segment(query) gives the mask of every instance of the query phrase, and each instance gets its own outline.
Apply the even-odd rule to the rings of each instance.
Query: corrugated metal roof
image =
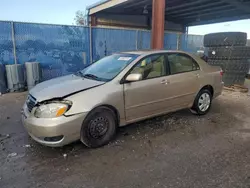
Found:
[[[245,19],[250,19],[250,0],[194,0],[167,0],[166,7],[166,20],[181,24],[188,26],[207,24]],[[96,9],[92,14],[98,13],[116,15],[114,14],[127,15],[142,15],[145,8],[151,17],[152,11],[152,0],[120,0],[121,2],[120,4],[118,0],[103,0],[89,7],[88,6],[89,10]],[[101,7],[105,3],[110,3],[114,1],[115,6]],[[98,9],[99,5],[101,9]]]

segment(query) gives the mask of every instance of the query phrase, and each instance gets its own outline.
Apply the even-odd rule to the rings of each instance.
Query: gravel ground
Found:
[[[130,125],[120,129],[116,140],[103,148],[95,149],[88,149],[78,142],[62,148],[52,148],[41,146],[30,139],[21,124],[20,117],[20,109],[26,98],[26,93],[17,93],[0,96],[0,188],[8,188],[44,187],[51,188],[63,187],[82,188],[109,188],[158,187],[179,188],[183,187],[198,188],[208,187],[231,188],[250,188],[250,97],[246,94],[230,92],[224,92],[222,96],[215,100],[209,114],[201,117],[190,114],[188,110],[184,110],[167,115]]]

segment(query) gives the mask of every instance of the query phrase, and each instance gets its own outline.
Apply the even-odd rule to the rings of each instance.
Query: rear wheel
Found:
[[[81,140],[87,147],[94,148],[100,147],[109,143],[114,137],[116,133],[117,127],[116,119],[115,115],[112,110],[106,107],[99,107],[89,114],[83,123],[81,130]]]
[[[211,92],[207,89],[203,89],[197,94],[199,95],[197,95],[192,108],[191,109],[191,113],[192,111],[199,115],[205,115],[210,109],[212,101],[212,96]]]

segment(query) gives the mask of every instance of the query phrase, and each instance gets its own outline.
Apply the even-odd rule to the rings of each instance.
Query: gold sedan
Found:
[[[123,126],[134,122],[186,108],[190,109],[197,114],[202,115],[206,114],[209,110],[213,99],[221,94],[223,86],[222,77],[222,72],[220,68],[211,66],[197,56],[181,51],[134,51],[130,52],[118,53],[106,57],[92,64],[83,70],[71,75],[61,77],[44,82],[39,84],[31,90],[22,111],[22,121],[30,136],[35,140],[41,144],[54,147],[63,146],[80,139],[87,147],[99,147],[105,145],[113,139],[119,126]]]

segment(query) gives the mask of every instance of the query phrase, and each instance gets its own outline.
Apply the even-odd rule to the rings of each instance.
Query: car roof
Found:
[[[144,56],[156,54],[161,53],[179,53],[186,54],[193,58],[202,68],[205,68],[209,65],[206,62],[199,57],[193,53],[185,52],[186,51],[174,50],[140,50],[136,51],[132,51],[122,52],[118,54],[132,54],[140,56]]]
[[[175,53],[181,53],[190,54],[188,53],[183,51],[175,50],[137,50],[139,51],[134,51],[120,52],[123,53],[128,54],[143,55],[147,55],[161,53],[172,53],[170,52]]]

